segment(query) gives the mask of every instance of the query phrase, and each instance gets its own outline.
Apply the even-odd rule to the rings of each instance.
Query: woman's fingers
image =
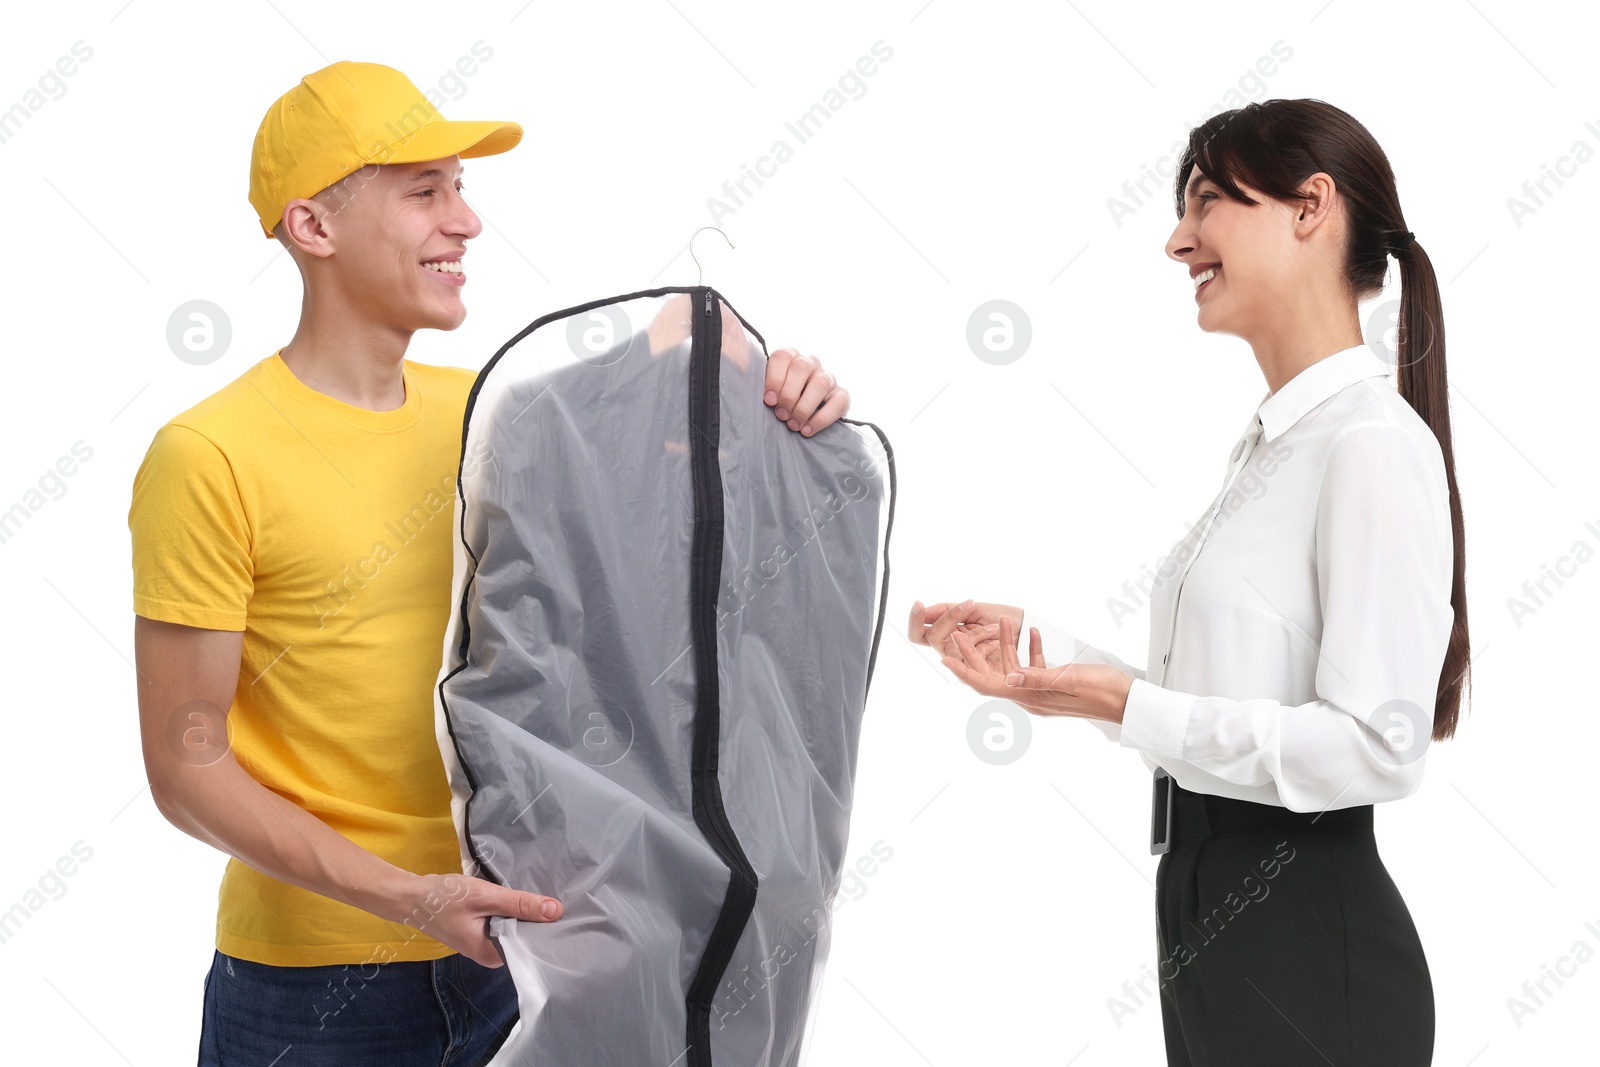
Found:
[[[1110,675],[1120,679],[1122,673],[1111,667],[1068,663],[1052,668],[1045,662],[1039,628],[1030,628],[1029,665],[1020,664],[1015,619],[1002,616],[998,624],[998,638],[975,640],[973,635],[985,628],[950,631],[947,645],[956,651],[941,660],[967,686],[984,695],[1008,699],[1035,715],[1092,717],[1093,689],[1111,684]],[[1014,673],[1023,674],[1024,684],[1012,686],[1005,679]]]
[[[1008,675],[1020,667],[1016,652],[1016,637],[1012,621],[1009,616],[1002,616],[1000,624],[1001,630],[1000,643],[1002,673]]]
[[[964,683],[975,688],[973,680],[970,676],[970,670],[960,659],[955,657],[946,656],[941,658],[941,663],[954,674]]]
[[[971,634],[984,627],[988,636],[998,636],[998,622],[1001,617],[1008,616],[1012,619],[1014,631],[1020,628],[1023,615],[1022,609],[1006,605],[1000,605],[968,599],[957,604],[942,602],[923,606],[920,601],[912,603],[908,633],[914,643],[944,647],[950,632],[959,627]],[[919,634],[918,625],[924,627]]]
[[[945,647],[942,637],[936,639],[930,628],[930,624],[936,624],[954,607],[960,607],[944,602],[925,606],[919,601],[915,601],[911,607],[908,635],[913,643],[927,645],[937,648]]]
[[[974,642],[967,633],[959,632],[951,638],[962,650],[962,659],[970,673],[961,677],[973,688],[988,695],[997,695],[1005,688],[1004,681],[1007,669],[1005,665],[1007,653],[1005,631],[1006,622],[1002,620],[1001,636],[994,640],[980,643]]]
[[[946,654],[959,656],[961,653],[954,643],[954,634],[961,633],[971,642],[981,656],[986,660],[991,657],[998,642],[998,624],[979,626],[965,624],[952,631],[945,649]]]
[[[946,648],[950,635],[956,630],[958,623],[965,621],[968,612],[974,603],[970,599],[950,607],[933,622],[927,633],[928,643],[937,648]]]
[[[957,631],[952,633],[951,638],[958,650],[960,657],[968,667],[974,670],[978,670],[986,666],[984,659],[977,651],[971,640],[966,634]]]
[[[926,636],[925,610],[918,601],[912,605],[909,616],[907,635],[909,640],[914,644],[928,644]]]
[[[970,686],[977,688],[979,680],[971,665],[967,661],[966,650],[961,648],[959,643],[962,637],[952,636],[949,641],[950,645],[956,648],[955,654],[946,654],[940,661],[962,681]]]
[[[919,601],[915,601],[911,608],[908,626],[908,636],[913,643],[927,645],[934,644],[930,639],[929,624],[936,623],[953,605],[944,602],[925,606]]]
[[[1003,674],[997,674],[1001,654],[997,646],[1000,642],[984,642],[982,646],[973,640],[969,634],[962,632],[954,638],[961,643],[965,660],[979,681],[991,687],[996,681],[1003,679]]]

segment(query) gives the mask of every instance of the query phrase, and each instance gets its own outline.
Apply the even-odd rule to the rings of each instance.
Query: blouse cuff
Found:
[[[1135,748],[1159,757],[1182,759],[1186,731],[1197,698],[1193,695],[1163,688],[1143,679],[1132,680],[1126,701],[1119,744],[1124,747]]]

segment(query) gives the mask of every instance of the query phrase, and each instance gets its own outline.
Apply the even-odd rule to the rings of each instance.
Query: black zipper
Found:
[[[714,997],[755,904],[758,879],[740,845],[725,813],[718,777],[721,716],[716,617],[721,579],[724,528],[721,473],[718,459],[721,344],[721,312],[710,288],[703,288],[704,312],[693,322],[689,382],[689,436],[694,515],[691,567],[691,620],[696,666],[696,710],[692,743],[691,790],[694,821],[730,871],[722,907],[686,995],[688,1067],[711,1067],[710,1020]]]

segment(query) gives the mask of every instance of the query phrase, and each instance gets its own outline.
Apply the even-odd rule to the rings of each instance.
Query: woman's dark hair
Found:
[[[1218,114],[1191,130],[1175,179],[1175,206],[1180,220],[1185,212],[1185,188],[1195,166],[1235,201],[1257,203],[1235,184],[1239,181],[1278,201],[1307,200],[1299,185],[1318,171],[1330,176],[1345,204],[1348,236],[1344,262],[1344,281],[1356,301],[1382,292],[1389,255],[1395,255],[1401,266],[1401,301],[1397,325],[1399,393],[1431,428],[1441,449],[1448,486],[1454,548],[1451,600],[1454,622],[1436,694],[1432,739],[1440,742],[1454,735],[1470,659],[1464,576],[1464,537],[1452,448],[1441,299],[1432,263],[1417,241],[1409,237],[1388,158],[1367,129],[1343,110],[1316,99],[1272,99]]]

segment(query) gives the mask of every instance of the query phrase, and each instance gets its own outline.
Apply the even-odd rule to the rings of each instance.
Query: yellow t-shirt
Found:
[[[159,429],[135,477],[131,510],[135,613],[149,618],[211,629],[244,630],[243,661],[228,721],[231,750],[249,774],[368,850],[415,874],[462,871],[434,722],[433,696],[451,598],[454,500],[466,401],[474,371],[404,361],[405,402],[394,411],[366,411],[301,383],[276,352]],[[272,878],[230,858],[220,885],[215,946],[223,953],[267,964],[296,966],[434,959],[454,951],[424,933]]]

